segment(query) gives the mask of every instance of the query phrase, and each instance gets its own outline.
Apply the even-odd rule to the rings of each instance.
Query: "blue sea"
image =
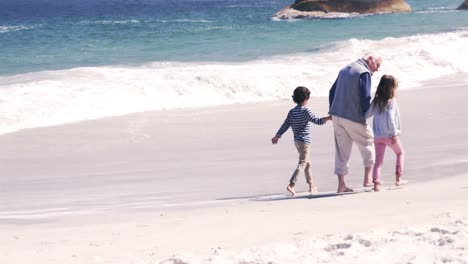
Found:
[[[419,87],[426,80],[468,72],[468,11],[455,11],[463,0],[406,0],[414,8],[412,13],[363,15],[331,15],[324,18],[285,21],[274,19],[273,15],[294,0],[42,0],[0,0],[0,134],[28,128],[54,125],[137,112],[286,99],[296,85],[304,85],[310,88],[315,96],[325,96],[339,69],[368,51],[373,51],[383,56],[384,60],[380,73],[394,74],[400,80],[402,89]]]

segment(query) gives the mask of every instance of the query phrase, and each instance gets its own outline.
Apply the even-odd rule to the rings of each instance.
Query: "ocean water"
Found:
[[[135,112],[288,99],[295,86],[304,85],[310,88],[315,96],[325,96],[339,69],[369,50],[382,54],[384,61],[381,71],[374,76],[374,86],[381,74],[393,74],[401,81],[401,90],[420,86],[422,81],[468,71],[468,12],[455,10],[463,0],[406,0],[413,8],[413,12],[404,14],[351,15],[333,15],[319,19],[282,21],[271,18],[274,14],[294,0],[13,0],[0,0],[0,133],[14,132],[26,128],[55,125],[110,116],[122,115]]]

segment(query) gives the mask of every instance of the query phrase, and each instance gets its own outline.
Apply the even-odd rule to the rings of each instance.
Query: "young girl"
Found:
[[[293,101],[298,105],[290,110],[286,119],[276,134],[271,140],[273,144],[277,144],[278,140],[287,130],[290,126],[292,128],[294,136],[294,142],[299,154],[299,161],[297,167],[294,172],[286,189],[292,194],[293,198],[296,194],[294,187],[297,180],[297,177],[300,171],[304,171],[309,188],[309,192],[312,194],[317,192],[317,187],[314,185],[311,174],[310,157],[311,131],[311,123],[322,125],[331,120],[330,116],[321,118],[317,118],[306,106],[310,96],[310,92],[308,88],[300,86],[294,90]]]
[[[385,150],[386,146],[388,146],[396,153],[396,169],[395,173],[396,177],[395,184],[398,186],[407,183],[408,181],[402,179],[403,168],[404,164],[404,151],[399,138],[401,131],[401,126],[399,110],[395,96],[398,85],[397,79],[390,75],[384,75],[381,79],[370,107],[366,114],[366,118],[367,118],[373,115],[373,127],[375,148],[376,156],[373,171],[373,175],[374,191],[379,191],[381,182],[380,179],[381,168],[383,163]]]

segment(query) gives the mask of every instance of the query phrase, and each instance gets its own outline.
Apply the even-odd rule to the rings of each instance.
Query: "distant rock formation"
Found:
[[[385,13],[408,12],[412,11],[411,7],[403,0],[296,0],[294,4],[284,8],[274,15],[275,18],[282,19],[307,18],[308,17],[318,17],[323,16],[329,13],[357,13],[361,14],[374,13]]]
[[[466,0],[456,9],[459,10],[468,10],[468,0]]]

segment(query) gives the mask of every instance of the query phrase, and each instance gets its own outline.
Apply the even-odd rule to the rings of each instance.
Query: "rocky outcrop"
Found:
[[[459,10],[468,10],[468,0],[466,0],[456,9]]]
[[[385,13],[408,12],[412,11],[411,7],[403,0],[296,0],[295,3],[279,11],[274,17],[281,19],[301,18],[310,17],[318,17],[323,16],[329,13],[356,13],[360,14],[377,13]]]

